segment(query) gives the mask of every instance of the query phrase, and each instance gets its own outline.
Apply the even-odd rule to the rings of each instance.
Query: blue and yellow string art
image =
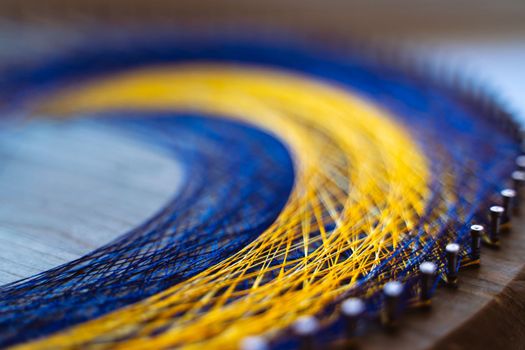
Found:
[[[470,265],[469,227],[473,223],[484,223],[494,194],[504,188],[520,151],[520,139],[510,115],[486,98],[403,66],[387,64],[357,50],[343,52],[290,42],[201,37],[168,37],[156,38],[115,38],[31,65],[5,71],[0,81],[0,94],[5,112],[28,118],[53,118],[91,122],[148,145],[180,162],[184,167],[184,187],[158,213],[136,228],[79,259],[22,280],[0,287],[0,346],[24,349],[114,348],[131,349],[206,348],[222,349],[237,348],[247,336],[261,336],[277,348],[296,348],[299,340],[288,329],[301,317],[314,314],[323,326],[317,337],[327,345],[334,341],[342,325],[340,302],[351,296],[365,300],[367,316],[376,317],[381,309],[381,290],[386,281],[403,281],[405,308],[417,303],[419,265],[424,261],[436,262],[439,281],[446,278],[445,244],[452,242],[460,243],[460,265]]]

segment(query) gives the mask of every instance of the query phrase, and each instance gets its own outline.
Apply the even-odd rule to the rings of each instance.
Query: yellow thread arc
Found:
[[[301,315],[317,313],[354,286],[357,279],[379,264],[414,226],[423,212],[429,195],[429,172],[425,157],[406,131],[383,111],[342,89],[308,77],[279,71],[252,67],[209,64],[166,65],[139,69],[100,79],[49,96],[36,107],[50,115],[107,110],[188,110],[240,119],[271,131],[287,144],[296,162],[296,182],[288,203],[274,224],[240,252],[192,278],[140,302],[43,339],[21,345],[20,349],[50,349],[83,346],[90,348],[156,349],[184,346],[188,348],[235,348],[244,336],[256,334],[274,335],[288,326]],[[302,251],[302,257],[291,257],[291,252]],[[156,336],[151,335],[159,328],[166,330]],[[248,283],[249,288],[240,288],[241,282]]]

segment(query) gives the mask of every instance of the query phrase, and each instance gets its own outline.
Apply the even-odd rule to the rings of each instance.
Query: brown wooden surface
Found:
[[[461,270],[458,289],[440,287],[434,297],[432,309],[427,311],[414,310],[405,315],[398,331],[394,334],[380,331],[368,334],[361,341],[364,349],[525,349],[525,229],[525,217],[515,219],[513,232],[503,236],[500,250],[482,247],[481,267]]]

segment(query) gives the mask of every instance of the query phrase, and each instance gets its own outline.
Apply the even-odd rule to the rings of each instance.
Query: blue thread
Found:
[[[237,122],[189,115],[175,117],[159,112],[150,117],[134,113],[119,113],[119,118],[97,119],[96,123],[102,123],[118,132],[154,145],[180,159],[188,174],[183,191],[155,216],[142,225],[105,246],[79,259],[31,278],[0,287],[0,333],[3,346],[48,334],[68,326],[91,319],[154,294],[188,278],[212,266],[246,246],[272,223],[285,205],[294,181],[292,161],[283,145],[271,136],[261,131]]]
[[[356,53],[341,56],[330,52],[316,52],[300,45],[290,46],[289,42],[259,43],[211,38],[196,41],[167,36],[157,39],[133,40],[131,44],[98,43],[68,57],[59,57],[38,67],[5,72],[0,81],[0,96],[13,101],[12,108],[20,108],[36,91],[60,86],[64,81],[97,75],[147,64],[201,60],[254,64],[291,70],[337,83],[359,93],[392,112],[411,132],[424,150],[436,175],[442,173],[443,168],[450,167],[457,178],[457,191],[461,196],[462,186],[478,185],[472,199],[462,198],[448,208],[449,221],[432,222],[439,230],[441,238],[450,237],[451,231],[458,232],[457,241],[463,244],[467,241],[470,221],[484,222],[483,214],[490,194],[495,192],[509,175],[519,146],[515,138],[489,118],[487,111],[478,108],[477,104],[455,91],[439,86],[423,77],[408,74],[404,70],[379,65]],[[170,219],[158,222],[154,219],[119,239],[114,246],[100,248],[88,257],[81,259],[65,273],[59,268],[19,283],[5,286],[1,289],[0,335],[1,345],[7,345],[47,334],[141,299],[195,273],[188,262],[174,260],[166,244],[180,235],[176,230],[171,230],[174,223],[197,210],[200,216],[195,222],[204,223],[216,219],[211,227],[198,225],[185,238],[197,248],[209,251],[208,257],[191,256],[191,252],[179,252],[202,268],[229,255],[225,252],[217,253],[216,239],[225,233],[213,231],[216,225],[232,225],[243,231],[260,232],[264,225],[242,220],[234,214],[246,209],[240,204],[229,213],[213,212],[213,201],[204,200],[196,210],[194,197],[205,195],[203,185],[190,181],[185,192],[180,195],[177,206],[168,205],[160,215],[165,214]],[[107,121],[108,125],[122,124],[130,132],[168,151],[180,150],[185,145],[170,137],[169,131],[176,131],[177,121],[156,119],[131,121]],[[271,179],[256,175],[255,164],[246,164],[239,176],[268,187],[261,193],[265,198],[252,213],[264,223],[268,223],[266,200],[283,200],[276,192],[289,193],[282,181],[289,181],[288,172],[271,184]],[[357,296],[380,274],[384,275],[389,265],[399,262],[424,233],[421,224],[415,236],[404,240],[393,255],[371,273],[361,279],[354,292]],[[198,120],[186,120],[188,130],[195,128],[195,136],[223,145],[224,138]],[[194,172],[202,172],[217,161],[229,161],[227,156],[209,160],[196,151],[184,153]],[[443,256],[435,253],[436,241],[431,241],[419,248],[433,256],[442,272],[444,264]],[[431,187],[433,196],[428,206],[438,202],[442,179],[433,177]],[[291,161],[283,153],[274,151],[267,164],[281,165]],[[368,300],[368,313],[377,313],[380,306],[380,295]],[[216,188],[220,196],[235,190],[236,183],[227,182],[225,186]],[[110,266],[113,284],[107,288],[97,288],[110,274],[103,269]],[[141,256],[139,244],[151,247],[150,256]],[[226,244],[234,252],[243,246],[240,240]],[[284,339],[279,347],[294,347],[295,340]],[[320,335],[321,339],[330,339],[334,332],[332,328]],[[250,154],[241,153],[235,161],[249,160]],[[123,266],[114,267],[115,257],[123,257]],[[144,229],[159,225],[149,236],[143,234]],[[464,164],[467,160],[475,173],[466,173]],[[301,257],[303,252],[291,250],[290,257]],[[418,266],[419,258],[407,262],[409,267]],[[124,264],[132,260],[136,269]],[[274,218],[278,211],[271,211],[269,216]],[[255,195],[247,188],[246,196]],[[230,149],[235,153],[243,147]],[[209,234],[209,240],[202,241]]]

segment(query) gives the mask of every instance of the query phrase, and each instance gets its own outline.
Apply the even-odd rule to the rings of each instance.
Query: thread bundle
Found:
[[[379,294],[384,284],[392,279],[405,281],[409,297],[417,292],[416,278],[421,261],[435,261],[440,276],[446,275],[445,245],[453,240],[461,245],[460,257],[468,261],[470,224],[485,222],[492,195],[505,187],[519,150],[519,140],[509,116],[483,98],[446,85],[415,72],[378,63],[366,55],[321,53],[296,46],[210,39],[190,41],[164,38],[161,42],[140,41],[102,49],[87,50],[81,60],[60,59],[23,76],[12,74],[0,86],[0,91],[14,99],[13,106],[32,115],[49,115],[62,118],[85,114],[184,159],[189,186],[147,223],[83,258],[34,277],[1,288],[0,336],[3,346],[26,342],[30,348],[154,348],[191,347],[235,348],[247,336],[262,335],[275,342],[276,347],[294,347],[297,340],[282,333],[299,317],[315,314],[324,326],[318,337],[329,342],[340,319],[338,302],[351,295],[366,299],[367,314],[377,314],[380,307]],[[13,80],[24,95],[5,90]],[[33,76],[47,77],[35,83]]]

